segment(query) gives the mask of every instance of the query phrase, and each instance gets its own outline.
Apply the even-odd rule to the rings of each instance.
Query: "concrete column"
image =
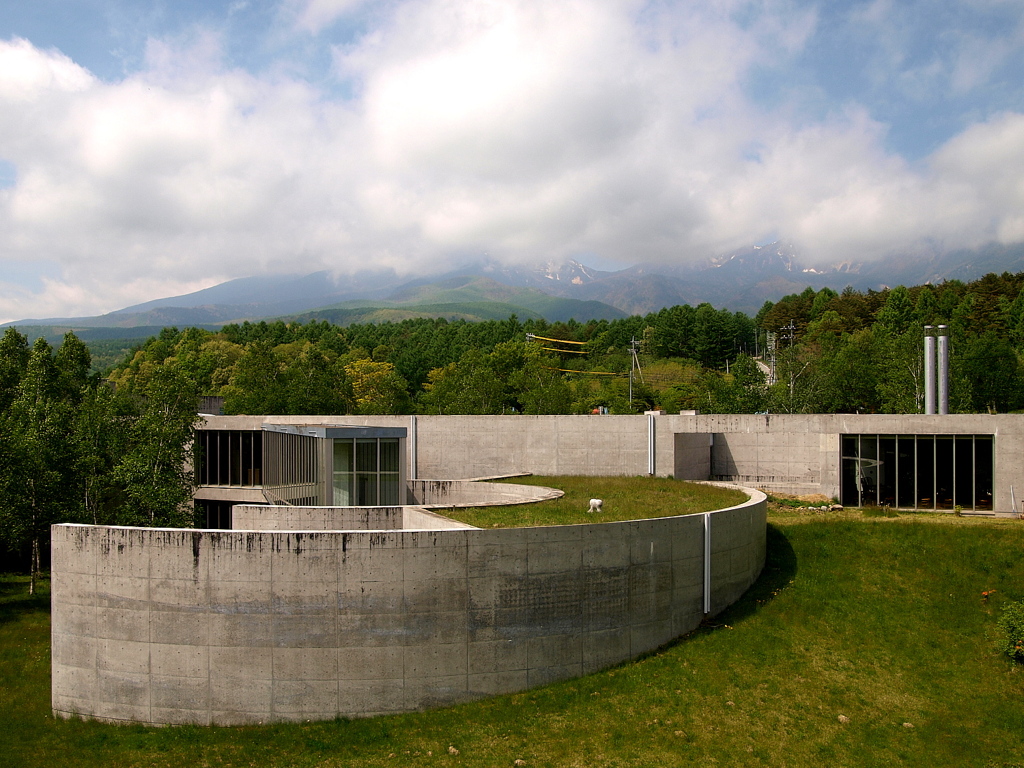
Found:
[[[938,413],[944,415],[949,413],[949,398],[948,394],[949,386],[949,359],[948,337],[946,333],[947,325],[938,325],[937,351]]]
[[[411,415],[408,436],[408,459],[409,463],[408,470],[408,479],[413,480],[418,479],[417,468],[417,415]]]
[[[648,427],[648,475],[653,476],[656,474],[656,415],[653,413],[647,413]]]
[[[926,325],[924,339],[924,360],[925,414],[933,416],[936,412],[935,401],[936,397],[935,364],[935,339],[933,333],[933,326]]]
[[[704,554],[703,571],[703,611],[705,615],[710,614],[711,608],[711,514],[703,513]]]

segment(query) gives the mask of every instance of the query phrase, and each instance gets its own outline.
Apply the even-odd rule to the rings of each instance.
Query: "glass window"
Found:
[[[333,504],[339,506],[371,506],[382,505],[395,506],[401,504],[400,471],[400,440],[391,438],[335,438],[333,450]]]
[[[994,437],[989,435],[841,435],[840,497],[843,504],[848,506],[880,504],[889,504],[906,509],[952,509],[957,505],[966,510],[992,510]]]
[[[217,465],[216,475],[215,485],[228,485],[230,474],[230,453],[228,443],[228,432],[217,431],[216,436],[216,446],[214,454]]]
[[[400,484],[399,473],[383,472],[380,475],[380,490],[379,503],[383,506],[398,506],[401,504],[400,495]]]
[[[230,465],[229,485],[238,486],[242,485],[242,469],[243,461],[241,432],[231,432],[227,435],[229,439]]]
[[[384,438],[379,440],[380,460],[380,472],[399,472],[399,440],[394,438]]]
[[[880,504],[892,507],[896,506],[897,461],[896,456],[896,440],[894,436],[888,435],[879,436],[878,493],[878,500]]]
[[[917,491],[917,509],[935,509],[934,452],[934,436],[917,436],[917,461],[916,465]]]
[[[952,510],[954,506],[954,470],[955,466],[953,450],[953,435],[935,435],[935,473],[936,509]]]
[[[377,439],[356,439],[356,472],[378,472],[377,449]]]
[[[841,440],[841,484],[840,499],[843,506],[860,507],[859,461],[859,436],[853,435],[842,435]]]
[[[356,489],[355,502],[355,506],[376,506],[378,502],[377,484],[378,476],[376,473],[356,473],[355,478]]]
[[[969,436],[956,436],[954,440],[954,457],[955,463],[954,486],[954,501],[956,505],[969,510],[973,508],[975,496],[974,489],[974,437]]]
[[[196,438],[199,451],[196,476],[198,484],[218,486],[258,486],[262,484],[263,448],[262,432],[230,430],[199,430]]]
[[[336,439],[333,446],[333,505],[338,506],[351,506],[355,504],[353,496],[354,445],[352,440]]]
[[[878,493],[879,462],[878,451],[878,441],[876,435],[860,435],[860,460],[859,465],[862,506],[877,506],[879,502]]]
[[[915,508],[917,499],[916,490],[916,450],[915,445],[916,441],[914,436],[898,436],[897,441],[897,506],[901,508]]]
[[[975,464],[975,476],[974,485],[975,501],[974,505],[976,510],[993,510],[993,499],[994,439],[990,436],[976,436],[974,448]]]

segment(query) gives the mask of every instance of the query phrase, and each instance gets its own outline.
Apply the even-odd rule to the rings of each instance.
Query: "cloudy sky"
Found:
[[[33,0],[0,7],[0,319],[95,314],[247,275],[332,269],[340,274],[378,264],[409,275],[482,257],[530,263],[571,257],[599,265],[686,261],[780,238],[792,241],[812,264],[1024,239],[1024,0],[692,1],[588,0]]]

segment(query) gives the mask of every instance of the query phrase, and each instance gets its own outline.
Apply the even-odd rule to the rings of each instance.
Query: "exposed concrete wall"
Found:
[[[261,506],[235,505],[232,509],[232,530],[260,531],[385,530],[437,530],[470,529],[475,527],[451,519],[421,507],[314,507],[266,505]]]
[[[664,477],[690,471],[687,454],[695,449],[700,439],[677,437],[681,435],[714,436],[709,476],[783,492],[839,494],[839,436],[843,434],[990,434],[995,436],[994,509],[999,512],[1011,512],[1010,486],[1018,500],[1024,496],[1024,415],[913,415],[771,414],[767,415],[660,415],[654,417],[655,473]],[[294,424],[311,422],[410,427],[415,418],[417,438],[416,473],[410,464],[410,476],[460,478],[507,473],[587,475],[645,475],[649,469],[648,416],[579,416],[210,417],[210,427],[229,429],[258,429],[263,421]]]
[[[363,716],[421,709],[514,691],[591,672],[647,652],[696,627],[704,616],[704,514],[605,524],[512,529],[423,531],[202,531],[61,525],[53,527],[52,628],[53,709],[57,715],[150,723],[244,723]],[[755,580],[764,563],[765,497],[755,491],[749,503],[711,514],[710,589],[712,614],[732,602]]]
[[[666,427],[675,431],[715,435],[712,453],[712,477],[782,492],[820,493],[838,497],[840,488],[840,436],[844,434],[973,434],[994,436],[995,452],[993,508],[998,512],[1011,512],[1011,485],[1018,500],[1023,496],[1024,478],[1024,415],[959,414],[955,415],[873,414],[867,415],[833,414],[714,415],[663,417]]]
[[[476,529],[476,527],[449,518],[428,509],[419,507],[408,506],[403,508],[403,528],[407,530],[441,530],[464,529]]]
[[[711,479],[711,466],[712,436],[698,433],[689,434],[685,433],[677,433],[672,436],[674,447],[674,470],[673,475],[676,479],[692,481],[705,481]]]
[[[214,500],[235,503],[246,503],[250,504],[261,503],[268,503],[261,487],[215,486],[201,486],[192,494],[195,500]]]
[[[346,530],[401,530],[404,526],[404,510],[403,506],[387,507],[337,507],[270,505],[257,506],[240,504],[232,506],[232,530],[259,531],[277,530],[294,531]]]
[[[429,508],[452,508],[508,505],[530,503],[559,498],[565,494],[561,490],[531,485],[493,482],[479,482],[463,480],[413,480],[408,482],[410,500],[414,505]]]
[[[539,475],[646,475],[648,470],[647,419],[643,416],[587,416],[567,417],[554,416],[479,416],[417,417],[419,450],[417,477],[472,477],[491,474],[527,471]]]
[[[408,495],[414,506],[376,507],[360,507],[257,505],[235,504],[232,508],[232,530],[392,530],[413,529],[440,530],[472,527],[433,513],[428,510],[531,503],[558,498],[564,495],[562,491],[550,488],[520,484],[458,480],[413,480],[408,482]]]
[[[261,424],[329,424],[359,426],[366,425],[410,428],[412,417],[416,420],[416,466],[409,465],[409,477],[465,478],[525,472],[542,475],[646,475],[648,471],[647,416],[539,416],[512,415],[508,416],[230,416],[205,418],[209,428],[259,430]],[[670,475],[673,470],[671,433],[660,433],[666,462],[659,474]]]

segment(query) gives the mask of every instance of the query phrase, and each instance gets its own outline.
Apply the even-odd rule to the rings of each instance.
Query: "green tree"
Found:
[[[435,414],[457,414],[476,415],[501,413],[505,400],[504,385],[495,374],[490,358],[477,349],[470,349],[459,360],[429,372],[427,381],[423,386],[424,392],[420,399],[425,412]]]
[[[192,526],[193,508],[194,476],[191,468],[194,464],[193,447],[195,428],[199,420],[196,410],[198,395],[194,383],[173,367],[163,367],[152,377],[145,391],[135,393],[133,418],[127,430],[124,449],[111,473],[121,498],[117,518],[119,524],[172,527]]]
[[[27,367],[30,354],[27,338],[13,327],[8,327],[0,339],[0,414],[5,413],[17,397],[19,385]]]
[[[123,393],[117,393],[110,387],[101,385],[87,388],[69,426],[70,431],[66,438],[71,445],[75,461],[78,497],[78,512],[74,517],[93,524],[115,524],[118,520],[119,505],[125,500],[113,475],[113,469],[130,448],[129,429],[137,413],[132,406],[133,401]]]
[[[894,334],[901,334],[907,332],[915,322],[915,310],[906,287],[898,286],[888,292],[888,296],[885,303],[878,313],[877,323],[888,332]]]
[[[50,525],[70,518],[68,489],[74,486],[72,471],[74,463],[69,455],[65,434],[70,409],[57,399],[60,385],[50,345],[41,336],[34,344],[17,391],[17,396],[5,414],[2,426],[3,441],[0,445],[0,529],[10,545],[16,548],[28,545],[30,549],[30,593],[34,593],[40,565],[40,543],[47,539]]]
[[[824,357],[816,369],[815,374],[824,412],[873,413],[879,410],[877,351],[876,338],[873,329],[867,328],[845,336],[842,343],[830,354]]]
[[[260,340],[247,344],[245,351],[236,364],[229,384],[222,389],[225,413],[261,415],[287,413],[287,382],[277,355],[269,342]]]
[[[345,373],[351,383],[355,412],[359,414],[397,414],[406,413],[410,407],[406,381],[397,373],[393,364],[382,362],[375,362],[369,359],[358,359],[344,366]]]
[[[830,288],[826,287],[820,290],[816,293],[809,312],[809,320],[813,321],[818,319],[827,311],[832,300],[838,298],[838,294]]]
[[[955,371],[955,376],[969,385],[969,409],[974,412],[1004,412],[1019,409],[1022,405],[1021,368],[1017,355],[1009,343],[991,331],[960,342],[955,354],[951,354],[951,366]]]
[[[704,408],[712,413],[755,413],[765,410],[767,406],[766,377],[753,359],[745,354],[739,356],[731,366],[729,372],[724,374],[712,371],[706,372],[703,383],[708,395],[708,401]]]
[[[915,320],[918,325],[936,324],[937,300],[934,292],[930,285],[925,285],[919,290],[915,306]]]
[[[507,381],[514,398],[521,406],[522,412],[528,414],[567,414],[571,412],[573,397],[571,388],[559,372],[555,371],[539,350],[531,346],[522,345],[526,348],[520,366],[509,374]],[[509,344],[521,344],[521,342],[509,342]]]
[[[332,361],[320,345],[307,343],[305,348],[288,367],[285,373],[287,384],[287,412],[291,414],[310,414],[325,415],[350,413],[353,409],[353,397],[351,385],[342,364]]]
[[[924,390],[923,371],[923,345],[921,332],[913,325],[910,330],[900,334],[894,334],[881,330],[875,335],[878,346],[877,364],[878,368],[878,380],[877,387],[881,412],[898,413],[919,413],[923,411],[923,394]]]

